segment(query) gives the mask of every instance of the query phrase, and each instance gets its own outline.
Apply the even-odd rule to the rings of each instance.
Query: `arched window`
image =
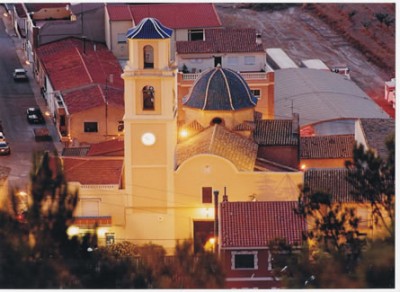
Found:
[[[142,91],[143,97],[143,110],[154,110],[155,96],[154,87],[152,86],[148,86],[148,85],[144,87]]]
[[[144,68],[154,68],[154,58],[153,47],[149,45],[148,45],[143,48],[144,53]]]

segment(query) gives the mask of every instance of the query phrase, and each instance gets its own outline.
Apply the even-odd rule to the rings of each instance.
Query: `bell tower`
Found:
[[[174,176],[175,162],[174,155],[177,142],[177,68],[172,66],[170,60],[170,38],[172,34],[172,30],[162,25],[156,18],[145,18],[137,26],[130,29],[127,33],[129,48],[129,60],[122,75],[125,83],[124,99],[125,103],[124,128],[125,133],[124,142],[125,149],[124,168],[125,187],[128,197],[129,212],[127,216],[126,228],[129,228],[139,244],[150,242],[173,248],[175,246],[173,205],[174,201]]]

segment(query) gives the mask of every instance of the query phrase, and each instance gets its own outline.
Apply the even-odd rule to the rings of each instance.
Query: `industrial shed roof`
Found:
[[[296,68],[294,69],[283,69],[275,71],[275,116],[279,119],[287,119],[292,117],[292,112],[299,113],[300,120],[299,121],[301,127],[323,121],[342,119],[371,118],[390,118],[377,104],[352,81],[348,80],[342,75],[322,70],[303,68]]]

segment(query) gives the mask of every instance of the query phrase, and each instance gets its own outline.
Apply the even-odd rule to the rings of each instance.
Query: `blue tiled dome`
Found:
[[[257,103],[257,99],[251,92],[246,82],[240,74],[230,69],[224,69],[218,66],[202,73],[195,82],[189,95],[184,98],[183,103],[186,107],[196,108],[204,110],[237,110],[247,108],[255,107]]]
[[[157,19],[153,18],[143,18],[137,26],[132,28],[128,30],[126,37],[132,39],[159,39],[170,38],[172,34],[172,29],[166,27],[161,24]]]

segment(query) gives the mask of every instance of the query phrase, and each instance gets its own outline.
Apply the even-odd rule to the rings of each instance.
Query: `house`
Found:
[[[109,3],[106,6],[105,19],[106,43],[108,47],[119,60],[128,60],[128,44],[126,36],[126,32],[132,27],[138,25],[142,19],[150,17],[156,19],[174,31],[171,37],[171,59],[174,59],[175,51],[175,41],[200,40],[204,39],[204,30],[207,28],[216,28],[221,27],[221,23],[213,3],[172,3],[150,4],[117,4]]]
[[[188,95],[193,83],[199,76],[201,72],[218,66],[231,69],[241,74],[246,81],[254,95],[259,99],[257,103],[257,111],[261,113],[264,119],[274,119],[274,72],[267,72],[266,63],[266,55],[261,40],[261,36],[254,28],[245,28],[237,29],[219,28],[217,29],[205,29],[203,38],[195,40],[181,40],[176,42],[176,54],[175,61],[179,69],[178,82],[178,109],[180,118],[184,116],[181,105],[184,97]]]
[[[318,192],[324,192],[332,195],[331,199],[333,204],[341,204],[348,208],[354,208],[356,216],[360,218],[359,227],[359,231],[370,238],[375,238],[380,236],[384,231],[382,226],[377,225],[370,203],[364,199],[357,197],[353,194],[354,188],[346,179],[349,171],[345,168],[315,168],[311,169],[307,169],[304,173],[304,185],[310,187],[310,194]],[[309,230],[313,227],[313,222],[309,220]]]
[[[206,69],[219,65],[225,68],[229,68],[236,71],[249,72],[262,72],[266,71],[266,56],[261,39],[261,35],[253,28],[220,28],[216,29],[205,29],[203,38],[199,40],[176,41],[176,60],[180,70],[193,73],[200,72]]]
[[[321,136],[306,136],[300,138],[300,163],[301,169],[314,168],[334,168],[345,167],[345,160],[351,160],[353,156],[353,150],[355,143],[354,135],[323,135]]]
[[[301,248],[304,242],[303,235],[307,230],[307,224],[305,218],[294,211],[297,207],[298,201],[240,202],[233,202],[223,201],[220,205],[220,212],[218,232],[219,252],[224,268],[226,275],[226,288],[256,288],[260,289],[283,288],[279,277],[274,272],[278,267],[280,271],[283,267],[276,262],[270,248],[273,241],[278,239],[283,240],[295,249]]]
[[[99,42],[104,42],[104,3],[67,3],[26,3],[20,4],[22,12],[18,13],[19,4],[15,4],[14,15],[16,26],[16,30],[25,36],[26,42],[24,46],[26,53],[28,62],[36,62],[35,49],[42,45],[69,37],[78,37]]]
[[[386,140],[390,135],[395,134],[395,120],[391,119],[382,119],[364,118],[362,119],[358,119],[355,124],[355,140],[360,144],[364,145],[365,149],[374,151],[378,155],[383,159],[387,159],[389,154],[386,145]]]
[[[61,140],[67,146],[100,142],[121,136],[123,132],[122,120],[124,111],[123,90],[123,83],[120,76],[122,71],[117,60],[103,44],[75,38],[69,38],[40,46],[37,50],[38,59],[35,65],[39,78],[39,83],[42,89],[43,95],[57,128]]]
[[[352,81],[345,79],[342,75],[322,70],[303,68],[293,68],[295,69],[276,70],[275,75],[274,112],[276,117],[284,119],[290,119],[293,112],[299,113],[300,136],[309,135],[327,135],[354,134],[354,129],[355,121],[360,118],[375,118],[386,119],[391,118],[375,102]]]
[[[259,145],[258,150],[258,156],[260,161],[267,162],[267,161],[281,164],[293,169],[299,169],[299,145],[300,137],[299,132],[298,115],[294,114],[292,120],[285,120],[281,119],[273,120],[260,120],[256,121],[257,125],[253,135],[255,142]]]

